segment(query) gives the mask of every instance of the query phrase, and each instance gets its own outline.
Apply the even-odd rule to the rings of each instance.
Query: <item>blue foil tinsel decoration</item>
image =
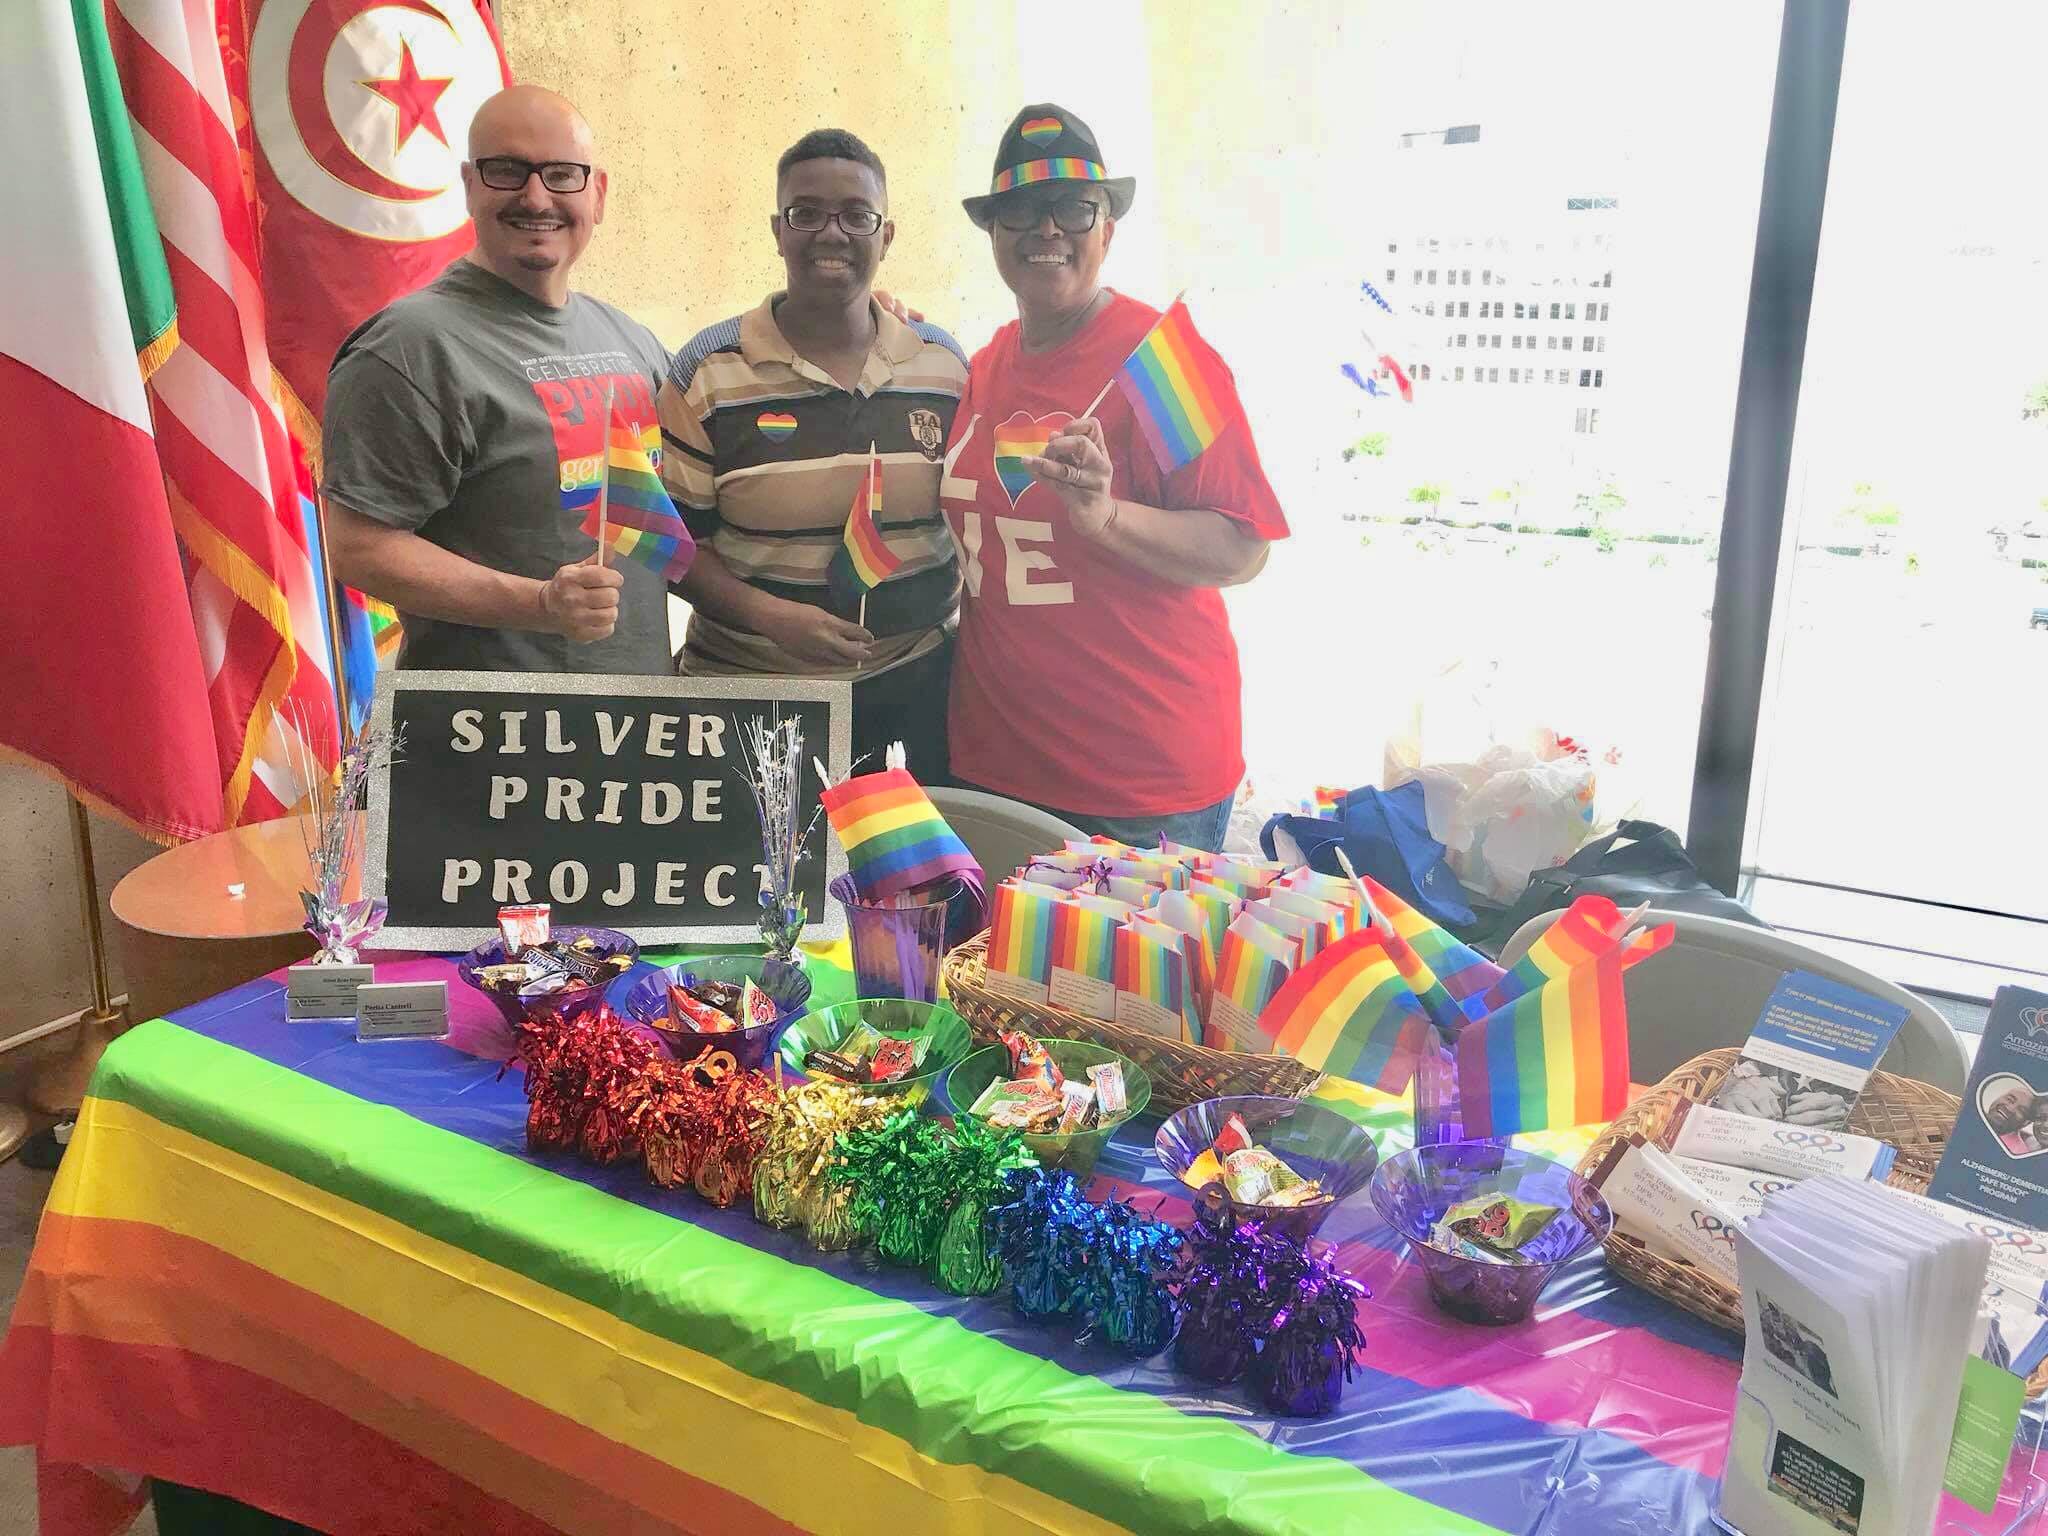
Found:
[[[1031,1170],[1009,1174],[1006,1201],[989,1209],[988,1226],[1003,1262],[1014,1307],[1026,1317],[1070,1316],[1078,1323],[1083,1339],[1097,1331],[1115,1347],[1139,1357],[1156,1353],[1173,1340],[1179,1309],[1164,1280],[1174,1266],[1183,1238],[1175,1228],[1143,1216],[1120,1199],[1098,1205],[1088,1202],[1071,1172]]]

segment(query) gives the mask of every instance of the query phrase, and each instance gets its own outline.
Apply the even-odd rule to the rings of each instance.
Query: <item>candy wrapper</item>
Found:
[[[922,1062],[929,1038],[906,1039],[887,1035],[862,1021],[854,1026],[834,1049],[811,1051],[804,1060],[805,1072],[825,1075],[855,1084],[896,1082],[913,1075]]]
[[[546,945],[549,941],[551,925],[551,905],[543,903],[500,906],[498,913],[498,924],[503,938],[505,953],[509,956],[519,955],[529,948]]]
[[[1124,1114],[1128,1107],[1127,1090],[1120,1062],[1112,1061],[1089,1066],[1088,1073],[1095,1094],[1101,1120],[1108,1121]]]
[[[1059,1089],[1065,1078],[1042,1043],[1020,1032],[998,1031],[998,1038],[1008,1052],[1011,1064],[1011,1080],[1017,1082],[1038,1082],[1053,1090]]]
[[[1431,1234],[1436,1243],[1466,1257],[1492,1263],[1525,1263],[1521,1251],[1561,1213],[1558,1207],[1526,1202],[1509,1195],[1491,1195],[1449,1206]]]
[[[1099,1329],[1106,1340],[1134,1355],[1151,1355],[1171,1340],[1178,1321],[1177,1304],[1162,1282],[1177,1256],[1183,1239],[1176,1229],[1142,1216],[1121,1200],[1097,1206],[1085,1200],[1071,1172],[1011,1173],[1002,1203],[988,1211],[989,1230],[1002,1259],[1014,1307],[1026,1317],[1073,1316],[1085,1337]]]
[[[1319,1181],[1304,1178],[1272,1150],[1255,1146],[1241,1115],[1229,1115],[1210,1147],[1192,1160],[1180,1177],[1197,1191],[1213,1184],[1222,1184],[1234,1203],[1250,1206],[1299,1206],[1325,1198]]]
[[[995,1127],[1021,1131],[1050,1131],[1056,1123],[1064,1103],[1062,1093],[1042,1083],[1023,1083],[999,1079],[990,1082],[970,1107],[970,1117],[983,1119]]]

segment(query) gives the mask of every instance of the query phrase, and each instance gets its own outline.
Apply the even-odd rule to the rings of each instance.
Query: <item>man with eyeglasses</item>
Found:
[[[565,98],[534,86],[515,86],[485,101],[472,120],[462,175],[477,244],[431,283],[370,318],[343,343],[329,375],[323,470],[333,569],[342,579],[397,606],[405,628],[400,667],[650,674],[670,672],[667,572],[617,558],[600,565],[587,522],[612,431],[658,441],[656,397],[668,354],[649,330],[611,306],[569,288],[570,273],[604,215],[607,182],[588,123]],[[673,570],[689,557],[684,538]]]
[[[779,158],[771,231],[784,268],[785,286],[749,312],[710,326],[679,349],[660,397],[665,443],[664,479],[699,545],[697,560],[676,590],[693,605],[680,668],[691,675],[784,674],[853,681],[853,755],[879,761],[891,740],[906,742],[911,770],[928,783],[947,777],[946,694],[958,593],[957,561],[938,504],[944,445],[966,374],[964,354],[944,331],[922,322],[907,323],[872,299],[872,281],[894,237],[882,162],[865,143],[841,129],[808,133]],[[866,594],[864,624],[859,589],[829,579],[872,443],[881,460],[884,495],[877,527],[901,568]]]

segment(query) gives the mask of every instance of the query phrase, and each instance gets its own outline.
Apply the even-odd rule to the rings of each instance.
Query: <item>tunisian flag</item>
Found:
[[[429,281],[473,243],[460,176],[470,121],[479,104],[511,81],[486,0],[222,0],[223,6],[246,3],[250,19],[246,65],[271,357],[284,383],[287,413],[317,462],[327,372],[342,339],[371,314]]]

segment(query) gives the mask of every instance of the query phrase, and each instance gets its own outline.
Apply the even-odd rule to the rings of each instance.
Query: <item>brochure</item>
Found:
[[[1883,1185],[1827,1174],[1775,1193],[1734,1239],[1747,1335],[1720,1506],[1721,1517],[1749,1536],[1926,1536],[1951,1464],[1951,1441],[1960,1433],[1957,1487],[1980,1492],[1986,1462],[2003,1469],[2011,1437],[1999,1444],[1997,1419],[1964,1395],[1966,1360],[1990,1250],[1984,1239],[1927,1214]]]
[[[1846,1129],[1851,1108],[1908,1013],[1906,1006],[1878,999],[1845,984],[1804,970],[1787,972],[1772,993],[1737,1061],[1711,1102],[1724,1110],[1813,1129]]]
[[[2048,1230],[2048,995],[2015,987],[2002,987],[1997,992],[1963,1097],[1958,1119],[1931,1181],[1929,1196],[2029,1232]]]

